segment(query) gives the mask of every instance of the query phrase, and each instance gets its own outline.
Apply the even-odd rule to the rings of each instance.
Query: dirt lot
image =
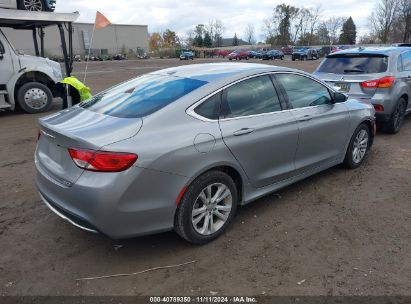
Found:
[[[229,295],[411,295],[411,118],[408,118],[400,134],[394,136],[378,134],[372,151],[362,167],[352,172],[336,167],[259,200],[240,209],[232,226],[223,237],[208,245],[200,247],[189,245],[172,232],[163,234],[121,241],[114,241],[79,230],[54,215],[41,201],[33,185],[34,170],[33,155],[36,143],[36,119],[41,116],[10,113],[0,113],[0,173],[0,295],[210,295],[215,293]],[[88,83],[93,89],[94,93],[128,78],[157,69],[182,64],[177,60],[158,60],[91,63]],[[75,281],[76,278],[138,271],[153,267],[187,262],[193,260],[198,262],[184,267],[155,271],[135,276],[92,281]],[[313,71],[318,62],[275,61],[275,63]],[[84,63],[75,65],[76,76],[83,77]],[[195,63],[207,61],[197,59]]]

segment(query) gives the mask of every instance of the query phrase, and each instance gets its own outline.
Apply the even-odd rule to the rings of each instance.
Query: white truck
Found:
[[[7,27],[21,30],[22,29],[32,30],[36,53],[40,57],[25,55],[17,52],[4,34],[0,29],[0,110],[5,109],[14,110],[17,106],[28,113],[38,113],[47,111],[52,104],[53,97],[64,97],[61,88],[55,85],[64,78],[60,64],[39,55],[44,56],[44,36],[40,39],[42,54],[40,54],[37,39],[37,34],[39,31],[44,33],[43,29],[47,26],[58,25],[61,34],[63,54],[65,59],[66,76],[70,75],[73,62],[71,32],[69,29],[69,51],[67,51],[66,39],[64,34],[66,26],[71,30],[71,23],[78,18],[78,13],[64,14],[45,12],[35,12],[4,9],[0,9],[0,28]]]

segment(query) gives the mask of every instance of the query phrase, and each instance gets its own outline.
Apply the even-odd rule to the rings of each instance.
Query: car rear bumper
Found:
[[[42,199],[47,206],[60,217],[77,227],[90,232],[103,234],[114,239],[125,238],[165,231],[173,229],[176,205],[175,201],[181,190],[188,183],[188,178],[181,176],[137,167],[133,167],[123,172],[115,173],[100,173],[85,171],[73,186],[69,187],[60,184],[48,175],[38,162],[36,162],[36,174],[35,183]]]

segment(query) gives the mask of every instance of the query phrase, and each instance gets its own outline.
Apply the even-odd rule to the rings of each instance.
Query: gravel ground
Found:
[[[33,154],[36,143],[36,119],[42,115],[30,115],[15,113],[0,113],[1,140],[0,161],[0,295],[215,295],[313,295],[411,295],[411,118],[408,118],[401,132],[396,135],[378,134],[371,152],[361,168],[351,171],[335,167],[263,198],[240,209],[231,228],[217,241],[201,247],[189,245],[172,232],[121,241],[115,241],[81,231],[57,217],[41,202],[33,184],[34,171]],[[134,76],[161,68],[193,63],[169,59],[157,60],[151,59],[142,61],[108,62],[90,63],[87,83],[92,87],[94,93]],[[110,274],[134,272],[153,267],[181,263],[193,260],[198,262],[183,267],[154,271],[135,276],[89,281],[76,281],[77,278]],[[319,62],[295,62],[284,60],[269,63],[289,66],[312,72]],[[85,63],[76,63],[75,74],[82,79]],[[198,59],[194,63],[223,60]],[[55,103],[54,110],[59,108],[61,104]]]

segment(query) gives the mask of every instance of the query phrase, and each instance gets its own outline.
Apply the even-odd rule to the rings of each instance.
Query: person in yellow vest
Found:
[[[92,95],[90,91],[90,88],[88,87],[75,77],[74,76],[70,76],[59,82],[62,84],[69,85],[70,89],[70,94],[72,97],[72,105],[74,105],[89,99],[93,96]],[[68,107],[66,98],[63,98],[63,108],[67,108]]]

